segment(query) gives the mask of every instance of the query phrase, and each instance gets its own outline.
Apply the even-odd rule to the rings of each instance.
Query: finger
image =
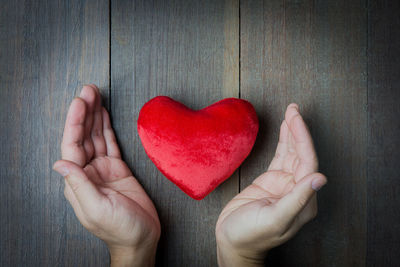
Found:
[[[300,115],[298,106],[293,103],[288,106],[285,115],[285,119],[288,125],[290,131],[292,135],[295,146],[300,158],[307,160],[311,158],[315,158],[315,152],[312,138],[310,133],[301,115]]]
[[[274,211],[275,209],[277,220],[290,225],[293,221],[309,202],[311,198],[315,195],[315,192],[325,185],[327,181],[326,177],[322,174],[318,173],[313,173],[301,179],[300,183],[297,183],[293,190],[275,204]]]
[[[62,159],[68,160],[74,162],[80,166],[84,166],[86,162],[86,155],[85,150],[83,146],[84,137],[84,133],[86,114],[86,105],[84,101],[79,98],[75,98],[70,105],[65,124],[62,143],[61,144]]]
[[[84,86],[80,94],[80,98],[81,98],[85,101],[87,108],[87,113],[85,122],[84,139],[83,143],[86,155],[87,162],[88,162],[92,159],[94,152],[94,147],[93,142],[91,136],[91,132],[93,125],[94,115],[94,111],[96,99],[96,93],[92,86],[88,85],[87,85],[85,86]]]
[[[316,171],[318,167],[318,163],[316,154],[312,138],[310,133],[302,117],[299,112],[298,106],[295,104],[290,104],[287,109],[285,116],[292,138],[293,146],[296,151],[297,156],[299,160],[298,168],[296,169],[295,178],[296,181],[305,176]]]
[[[268,169],[269,170],[280,170],[283,168],[283,164],[288,152],[289,138],[289,129],[287,124],[285,120],[281,123],[279,139],[275,155]]]
[[[121,158],[120,150],[119,149],[114,132],[111,126],[109,115],[106,109],[103,106],[102,110],[103,126],[103,134],[105,139],[107,150],[107,155],[113,157],[117,158]]]
[[[89,164],[88,164],[84,167],[84,171],[89,179],[96,185],[99,185],[104,183],[104,182],[101,177],[99,173],[95,167],[93,165],[96,159]]]
[[[267,197],[279,199],[286,195],[286,194],[292,190],[295,185],[294,182],[293,175],[291,174],[280,171],[267,171],[255,179],[249,187],[254,186],[264,193],[262,196],[260,194],[259,198],[265,198]],[[247,188],[241,192],[242,194]]]
[[[103,158],[98,158],[93,160],[90,165],[85,167],[85,172],[90,171],[89,166],[95,170],[96,174],[103,183],[107,183],[114,182],[121,179],[128,177],[133,176],[133,175],[129,168],[124,161],[120,160],[114,160],[114,158],[108,157]]]
[[[105,140],[103,134],[103,127],[102,112],[101,99],[101,95],[97,87],[94,86],[94,90],[96,94],[94,106],[93,121],[93,126],[91,130],[91,137],[94,147],[94,156],[97,157],[105,156],[107,154],[107,150]]]
[[[70,161],[64,160],[59,160],[53,165],[53,169],[58,172],[63,176],[64,176],[66,181],[71,188],[72,191],[83,212],[84,213],[89,216],[92,216],[98,213],[101,206],[105,198],[104,196],[87,176],[83,169],[81,167]]]

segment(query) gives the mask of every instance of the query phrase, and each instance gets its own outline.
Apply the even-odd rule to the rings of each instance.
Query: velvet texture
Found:
[[[146,153],[160,171],[171,181],[192,198],[199,200],[203,198],[225,180],[231,176],[249,154],[255,142],[259,126],[257,115],[251,103],[245,100],[234,98],[226,98],[203,109],[195,111],[176,101],[166,96],[157,96],[146,103],[140,111],[137,123],[138,133]]]

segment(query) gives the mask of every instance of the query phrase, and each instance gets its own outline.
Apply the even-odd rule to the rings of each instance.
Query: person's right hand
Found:
[[[251,184],[229,202],[220,214],[216,227],[218,262],[220,266],[263,266],[265,257],[268,250],[283,243],[293,236],[304,224],[316,216],[317,212],[316,191],[322,187],[327,181],[324,175],[317,173],[318,163],[311,136],[299,112],[297,104],[290,104],[286,110],[285,119],[281,125],[279,141],[275,155],[267,171],[254,180]]]
[[[58,172],[65,177],[65,196],[72,206],[76,215],[83,226],[98,237],[105,241],[110,251],[112,266],[149,266],[154,265],[156,249],[160,234],[160,222],[154,205],[121,157],[119,149],[110,121],[108,113],[105,108],[101,106],[101,96],[97,87],[92,84],[83,88],[79,98],[75,98],[70,105],[65,125],[63,140],[61,145],[62,159],[56,162],[53,167]]]

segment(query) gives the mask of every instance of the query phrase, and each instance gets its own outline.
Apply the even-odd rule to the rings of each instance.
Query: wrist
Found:
[[[222,267],[229,266],[235,267],[236,266],[251,267],[255,267],[264,266],[264,260],[266,256],[266,252],[260,255],[251,251],[240,250],[235,248],[229,244],[221,242],[217,242],[217,253],[218,265]]]
[[[155,259],[157,247],[158,246],[150,247],[133,248],[114,246],[109,246],[109,250],[111,259],[111,267],[130,267],[143,266],[150,267],[155,265]]]

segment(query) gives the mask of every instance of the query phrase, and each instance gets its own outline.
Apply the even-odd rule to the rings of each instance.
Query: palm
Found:
[[[268,249],[263,241],[274,233],[266,231],[266,229],[275,229],[277,224],[276,217],[277,210],[274,204],[287,195],[301,179],[303,177],[316,171],[317,169],[317,160],[311,137],[297,109],[297,106],[290,105],[287,110],[281,128],[279,141],[274,159],[272,161],[267,171],[254,180],[252,184],[246,188],[239,194],[229,202],[222,212],[217,223],[217,229],[221,227],[229,231],[228,235],[235,240],[240,240],[240,246],[244,247],[250,243],[262,252]],[[301,220],[303,216],[308,216],[309,211],[315,209],[316,203],[315,195],[297,218]],[[291,233],[286,235],[288,239],[293,234],[288,224],[281,234],[284,236],[286,231]]]
[[[115,236],[109,237],[103,237],[100,233],[99,237],[103,239],[111,239],[120,242],[120,240],[126,240],[126,246],[132,245],[136,245],[143,241],[154,229],[159,227],[158,216],[150,199],[135,179],[127,166],[121,159],[106,156],[104,157],[97,157],[84,167],[85,172],[89,178],[104,195],[106,199],[96,207],[93,207],[93,212],[98,212],[102,222],[101,229],[95,229],[96,234],[103,231],[108,233],[111,228],[119,229]],[[85,227],[87,223],[81,211],[77,211],[77,216]]]
[[[79,99],[75,99],[72,103],[67,117],[62,145],[62,158],[81,167],[85,177],[90,180],[98,194],[96,200],[80,201],[69,184],[65,185],[65,195],[71,203],[78,218],[84,226],[109,244],[115,244],[127,246],[134,246],[141,243],[150,236],[156,238],[160,231],[160,225],[157,213],[152,202],[141,186],[133,176],[129,168],[121,158],[120,153],[109,119],[107,111],[101,107],[101,97],[98,90],[95,86],[85,86]]]

